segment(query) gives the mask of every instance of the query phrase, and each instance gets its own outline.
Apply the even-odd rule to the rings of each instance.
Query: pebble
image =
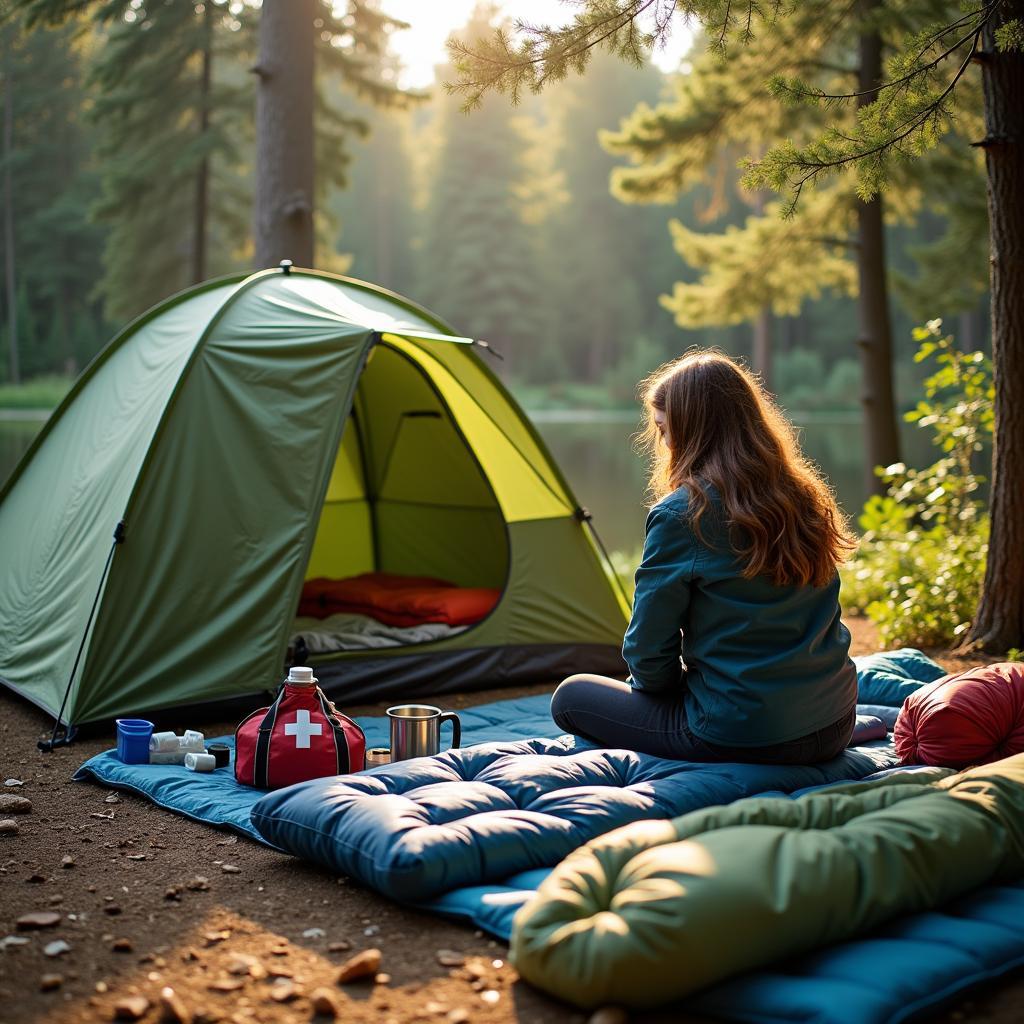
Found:
[[[121,802],[119,796],[113,793],[112,793],[105,797],[104,802],[108,804],[116,804]]]
[[[165,891],[164,900],[180,902],[181,898],[181,891],[180,887],[174,886],[169,888]]]
[[[102,981],[98,981],[94,987],[96,992],[102,994],[106,993],[108,991],[109,987],[106,982]]]
[[[19,831],[18,823],[13,819],[0,819],[0,835],[17,835]]]
[[[71,945],[63,939],[59,939],[49,943],[44,946],[43,951],[44,955],[51,957],[55,957],[71,951]]]
[[[378,973],[381,963],[382,955],[380,949],[372,948],[363,951],[350,958],[341,967],[336,979],[338,984],[345,984],[369,976],[374,976]]]
[[[305,930],[301,933],[303,938],[323,938],[326,934],[324,929],[317,927],[313,927]]]
[[[337,1017],[340,1011],[340,1004],[332,991],[325,987],[318,987],[311,995],[310,1000],[315,1014],[327,1017]]]
[[[39,982],[39,989],[44,992],[56,990],[62,986],[64,980],[62,975],[55,973],[48,973],[41,976]]]
[[[127,859],[133,861],[143,861],[148,859],[148,855],[143,853],[141,854],[135,854],[127,855]]]
[[[61,867],[65,869],[69,869],[74,867],[76,862],[74,858],[70,855],[64,855],[61,860]]]
[[[300,994],[295,984],[290,979],[280,979],[271,986],[270,993],[270,998],[277,1002],[281,1003],[290,1001]]]
[[[627,1024],[628,1018],[626,1013],[622,1008],[614,1006],[606,1006],[598,1009],[588,1020],[587,1024]]]
[[[137,1020],[145,1016],[150,1006],[149,1000],[142,996],[130,996],[119,999],[114,1005],[114,1019],[121,1020]]]
[[[0,813],[5,814],[27,814],[32,812],[32,805],[31,800],[23,796],[11,794],[0,794]]]
[[[336,941],[332,941],[328,946],[328,951],[334,953],[347,951],[352,948],[352,943],[347,940],[338,940]]]
[[[267,969],[267,974],[273,978],[294,978],[294,972],[289,968],[282,966],[277,966],[273,965]]]
[[[208,891],[210,887],[208,878],[204,876],[196,876],[186,884],[186,888],[192,891]]]
[[[375,975],[374,982],[378,985],[386,985],[390,983],[392,979],[391,974],[384,972],[382,972]]]
[[[437,962],[442,966],[447,967],[461,967],[465,962],[465,957],[459,952],[447,949],[439,949],[436,953]]]
[[[55,926],[61,921],[61,914],[51,911],[37,911],[19,917],[16,922],[16,927],[20,930],[34,930],[47,928]]]
[[[500,994],[498,991],[491,989],[485,989],[480,994],[481,1000],[490,1005],[494,1005],[500,1000]]]
[[[28,944],[30,940],[22,936],[10,935],[0,940],[0,951],[10,947],[18,946]]]
[[[165,986],[160,992],[160,1003],[163,1019],[178,1024],[192,1024],[192,1014],[183,1000],[170,986]]]
[[[15,778],[9,778],[5,780],[5,786],[12,787],[19,787],[23,785],[23,781]]]
[[[428,1001],[424,1008],[425,1012],[432,1015],[436,1015],[444,1013],[447,1009],[447,1005],[443,1003],[435,1001]]]
[[[450,1011],[447,1016],[447,1021],[451,1024],[464,1024],[470,1020],[470,1014],[467,1009],[459,1007]]]
[[[226,863],[221,865],[222,872],[229,874],[236,874],[241,873],[241,868],[232,864]]]
[[[241,979],[233,978],[223,978],[210,983],[207,987],[214,991],[226,993],[236,991],[243,987],[244,983]]]
[[[229,930],[221,930],[219,931],[210,931],[203,933],[203,937],[207,945],[213,945],[229,939],[231,934]]]
[[[482,967],[477,963],[471,962],[465,965],[466,974],[473,980],[479,980],[484,977],[485,973]]]
[[[267,970],[256,957],[236,952],[231,958],[226,968],[228,973],[237,976],[249,976],[258,980],[267,977]]]
[[[111,946],[112,951],[121,953],[132,952],[134,948],[132,942],[126,938],[119,938],[114,940]]]

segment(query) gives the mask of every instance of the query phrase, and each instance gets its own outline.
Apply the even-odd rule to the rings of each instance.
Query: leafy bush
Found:
[[[974,462],[993,432],[991,366],[981,352],[958,352],[951,336],[941,334],[941,321],[935,320],[913,333],[920,345],[915,360],[934,360],[935,370],[924,382],[925,397],[905,418],[930,431],[942,455],[933,465],[917,471],[899,463],[877,471],[887,485],[886,495],[870,497],[859,520],[864,533],[860,549],[843,575],[843,600],[848,610],[863,611],[878,625],[881,641],[887,645],[941,646],[950,644],[968,628],[979,599],[988,542],[988,519],[977,493],[985,479],[974,472]]]

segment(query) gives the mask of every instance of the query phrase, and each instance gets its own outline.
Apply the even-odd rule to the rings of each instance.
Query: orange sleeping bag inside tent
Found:
[[[389,625],[404,627],[430,623],[443,623],[454,627],[472,625],[486,617],[495,606],[500,596],[500,590],[493,588],[465,588],[437,578],[407,576],[385,573],[367,573],[339,580],[320,578],[307,581],[303,588],[298,614],[322,618],[340,612],[367,615]]]

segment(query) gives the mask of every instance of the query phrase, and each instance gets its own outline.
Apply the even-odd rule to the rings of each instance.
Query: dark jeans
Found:
[[[832,759],[844,750],[851,740],[855,724],[855,713],[850,713],[834,724],[807,736],[766,747],[731,747],[714,744],[696,737],[690,730],[681,695],[650,694],[634,689],[627,683],[598,675],[578,674],[564,680],[552,696],[551,715],[560,728],[607,747],[626,749],[671,759],[701,762],[735,762],[777,764],[814,764]]]

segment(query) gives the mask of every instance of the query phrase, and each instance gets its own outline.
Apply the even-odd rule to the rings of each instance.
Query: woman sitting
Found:
[[[838,565],[855,545],[828,486],[801,453],[792,428],[749,372],[718,352],[694,351],[663,367],[642,384],[647,421],[644,437],[652,453],[651,493],[657,501],[648,514],[642,563],[637,570],[634,605],[622,652],[631,677],[627,682],[582,673],[564,680],[552,697],[552,716],[562,729],[606,745],[681,760],[810,764],[834,758],[848,745],[854,729],[857,679],[849,654],[850,634],[840,620]]]

